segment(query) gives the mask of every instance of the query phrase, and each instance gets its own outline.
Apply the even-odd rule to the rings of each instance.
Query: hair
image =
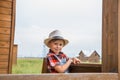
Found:
[[[62,39],[53,39],[48,42],[48,43],[57,41],[58,40],[62,40],[65,46],[65,41]]]

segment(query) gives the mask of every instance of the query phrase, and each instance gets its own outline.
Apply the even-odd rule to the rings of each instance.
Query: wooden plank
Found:
[[[105,15],[106,13],[106,11],[105,11],[107,7],[106,3],[107,5],[108,2],[107,1],[109,0],[102,0],[103,2],[103,7],[102,12],[103,10],[102,19],[102,24],[103,22],[102,29],[102,64],[103,64],[102,68],[102,72],[105,72],[107,67],[108,66],[104,64],[107,64],[107,60],[106,62],[107,58],[106,57],[108,52],[107,51],[107,47],[106,44],[107,46],[106,40],[107,42],[107,38],[105,37],[107,37],[107,33],[106,32],[107,28],[104,26],[108,25],[106,23],[106,19],[107,15]],[[106,17],[105,18],[105,16],[106,16]]]
[[[0,14],[6,14],[10,15],[11,13],[11,9],[7,8],[0,7]]]
[[[0,69],[7,69],[8,67],[8,62],[7,61],[3,61],[1,62],[0,60]]]
[[[7,74],[8,72],[7,68],[5,69],[0,69],[0,74]],[[1,80],[1,79],[0,78],[0,80]]]
[[[12,73],[12,59],[13,55],[12,57],[13,53],[13,49],[14,41],[15,27],[15,14],[16,10],[15,12],[16,8],[16,0],[13,0],[12,3],[12,7],[13,5],[12,10],[12,16],[10,17],[12,17],[11,21],[12,19],[11,23],[12,21],[11,32],[11,38],[10,38],[11,40],[10,45],[11,43],[10,47],[10,51],[9,60],[9,68],[8,73]]]
[[[70,73],[94,73],[98,72],[101,73],[102,69],[101,71],[102,67],[102,65],[100,64],[86,64],[80,63],[82,64],[72,64],[69,69],[70,69]]]
[[[118,0],[118,70],[119,80],[120,80],[120,0]]]
[[[11,15],[0,14],[0,20],[7,21],[11,21]]]
[[[4,0],[0,0],[0,7],[10,8],[11,10],[12,6],[12,3],[9,1],[4,1],[6,0],[2,1]]]
[[[0,55],[8,55],[9,53],[9,48],[0,48]]]
[[[0,21],[0,27],[6,27],[10,28],[11,26],[11,22],[9,21]]]
[[[5,48],[9,48],[9,43],[11,42],[7,41],[0,41],[0,47]]]
[[[3,1],[10,1],[11,2],[13,0],[0,0]]]
[[[1,27],[3,28],[0,27],[0,34],[10,34],[10,28],[5,28]]]
[[[2,34],[0,34],[0,41],[10,41],[10,35]]]
[[[8,56],[10,55],[0,55],[0,61],[8,61],[9,60]]]
[[[0,80],[49,80],[47,79],[52,80],[118,80],[118,74],[116,73],[71,73],[67,74],[62,73],[58,74],[42,74],[34,75],[30,74],[26,75],[24,74],[20,75],[14,74],[8,74],[10,75],[6,74],[1,74],[0,76]]]
[[[118,43],[118,0],[103,0],[103,17],[102,22],[103,20],[102,24],[103,22],[102,30],[103,28],[102,33],[102,65],[103,63],[102,71],[105,72],[118,72],[118,45],[117,47]]]
[[[12,64],[16,65],[17,63],[17,53],[18,45],[16,44],[14,44],[13,49],[12,60]]]

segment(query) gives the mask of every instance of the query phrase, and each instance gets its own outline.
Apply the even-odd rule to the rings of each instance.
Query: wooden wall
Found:
[[[12,50],[14,39],[14,34],[15,18],[15,0],[0,0],[0,74],[7,73],[11,73],[12,65],[12,60],[11,58],[12,54]]]

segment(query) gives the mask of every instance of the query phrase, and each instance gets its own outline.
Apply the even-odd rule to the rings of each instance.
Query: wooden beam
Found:
[[[15,65],[17,64],[17,53],[18,45],[16,44],[14,44],[13,49],[12,55],[13,53],[12,58],[12,64]]]
[[[8,74],[0,75],[0,80],[118,80],[118,74],[116,73],[70,73],[68,74],[60,73],[58,74],[45,74],[33,75],[29,74],[25,75],[26,74],[20,75],[16,75],[12,74],[6,75]]]
[[[71,70],[69,70],[71,74],[72,73],[101,73],[101,66],[103,65],[99,64],[86,64],[83,63],[79,64],[72,64],[69,69]]]
[[[12,60],[13,52],[14,41],[15,27],[15,21],[16,7],[16,0],[12,0],[12,9],[11,13],[12,11],[11,20],[12,20],[11,23],[11,29],[10,42],[10,50],[9,54],[10,52],[9,57],[9,64],[8,73],[12,73],[12,62],[13,58]]]
[[[102,66],[103,64],[102,68],[102,71],[105,72],[118,72],[118,0],[103,0],[103,16],[102,21],[103,25],[102,26]]]
[[[118,0],[118,70],[119,80],[120,80],[120,0]]]

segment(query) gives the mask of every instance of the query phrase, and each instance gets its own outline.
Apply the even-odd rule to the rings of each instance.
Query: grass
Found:
[[[40,74],[42,69],[42,67],[43,59],[37,58],[18,58],[17,60],[17,64],[15,65],[13,65],[12,72],[12,74]]]

